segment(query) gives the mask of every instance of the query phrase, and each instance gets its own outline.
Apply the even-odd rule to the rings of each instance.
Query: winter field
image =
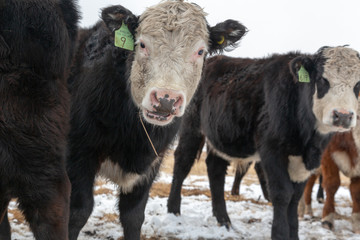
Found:
[[[231,196],[230,192],[234,177],[234,170],[230,168],[226,179],[225,194],[228,212],[232,223],[232,227],[229,232],[225,227],[219,227],[216,220],[212,215],[211,201],[204,157],[194,166],[192,172],[185,181],[182,195],[181,216],[177,216],[167,213],[167,197],[169,193],[172,178],[171,174],[173,163],[172,153],[170,154],[163,165],[160,175],[153,186],[149,200],[147,204],[145,215],[145,221],[142,228],[142,239],[150,240],[161,239],[177,240],[184,239],[188,240],[247,239],[270,239],[272,216],[272,206],[264,198],[254,170],[250,170],[243,180],[240,190],[240,196]],[[315,218],[306,217],[299,221],[299,234],[301,240],[333,240],[342,239],[351,240],[360,239],[360,235],[352,233],[350,219],[352,210],[350,194],[348,188],[348,179],[343,178],[342,185],[336,195],[336,210],[339,216],[335,223],[335,231],[330,231],[322,228],[320,223],[323,204],[318,203],[315,196],[318,185],[314,187],[312,204]],[[117,189],[115,185],[102,179],[98,179],[95,189],[95,208],[88,222],[82,230],[79,240],[118,240],[123,239],[122,229],[119,222],[116,204]],[[12,232],[12,239],[17,240],[33,239],[32,235],[21,214],[16,207],[16,202],[12,200],[9,210],[9,216],[11,220]]]

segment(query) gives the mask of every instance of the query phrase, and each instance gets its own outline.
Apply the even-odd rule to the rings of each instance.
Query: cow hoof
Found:
[[[333,230],[333,224],[331,222],[327,221],[324,221],[321,223],[323,228],[330,230]]]
[[[231,195],[236,196],[240,195],[239,194],[239,191],[231,191]]]
[[[318,203],[324,203],[324,198],[317,198]]]
[[[231,227],[231,223],[229,222],[221,222],[223,223],[218,223],[218,226],[222,226],[220,227],[225,226],[228,231],[229,231]]]

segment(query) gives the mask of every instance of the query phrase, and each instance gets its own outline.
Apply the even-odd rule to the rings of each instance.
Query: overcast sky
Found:
[[[210,25],[214,25],[219,22],[229,19],[234,19],[239,21],[247,27],[249,31],[243,39],[239,48],[230,53],[225,54],[240,57],[263,57],[273,53],[284,53],[293,50],[300,50],[307,53],[313,53],[322,46],[335,46],[348,44],[353,48],[360,51],[360,0],[302,0],[300,1],[288,0],[193,0],[189,2],[193,2],[204,8],[204,11],[208,13],[207,19]],[[161,2],[158,0],[79,0],[79,3],[83,18],[81,22],[81,26],[92,26],[99,18],[101,8],[116,4],[120,4],[132,11],[135,15],[139,15],[148,7]]]

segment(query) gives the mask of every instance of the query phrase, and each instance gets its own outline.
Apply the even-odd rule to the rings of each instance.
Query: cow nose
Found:
[[[354,113],[344,110],[334,110],[333,113],[333,125],[345,128],[349,128],[353,118]]]
[[[151,92],[150,97],[152,107],[155,109],[158,114],[162,114],[166,115],[170,114],[177,115],[181,110],[184,100],[184,96],[183,94],[173,90],[162,89],[158,89]]]

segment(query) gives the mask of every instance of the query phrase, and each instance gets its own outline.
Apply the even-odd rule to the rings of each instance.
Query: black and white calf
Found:
[[[67,168],[72,185],[69,233],[70,240],[77,239],[80,231],[85,224],[93,209],[93,186],[97,173],[119,185],[119,204],[120,218],[124,231],[125,239],[140,239],[141,226],[144,220],[144,211],[151,185],[158,171],[165,151],[173,139],[178,130],[182,116],[195,91],[200,80],[206,55],[233,45],[246,33],[246,27],[233,20],[228,20],[213,27],[208,27],[203,10],[196,5],[181,1],[166,1],[149,8],[139,17],[134,16],[130,11],[121,6],[112,6],[102,11],[102,20],[90,29],[81,30],[79,37],[79,45],[70,80],[72,97],[71,116],[71,128],[69,136],[69,152]],[[131,41],[130,35],[135,36],[135,49],[132,51],[121,48],[127,42]],[[160,156],[156,157],[152,144]],[[113,44],[118,40],[117,46]]]
[[[179,143],[175,153],[174,177],[168,204],[169,212],[180,214],[180,191],[182,183],[193,163],[199,145],[204,135],[211,150],[206,160],[212,196],[213,212],[220,224],[230,226],[230,221],[226,209],[224,198],[224,180],[227,167],[232,160],[247,165],[249,161],[260,160],[267,179],[270,199],[274,207],[272,239],[298,239],[297,205],[303,191],[304,185],[312,169],[319,167],[321,153],[329,138],[329,133],[346,131],[355,126],[356,122],[357,99],[360,87],[360,61],[358,52],[346,47],[323,47],[315,55],[307,55],[296,52],[259,59],[243,59],[218,56],[208,59],[202,81],[197,92],[184,117]]]

